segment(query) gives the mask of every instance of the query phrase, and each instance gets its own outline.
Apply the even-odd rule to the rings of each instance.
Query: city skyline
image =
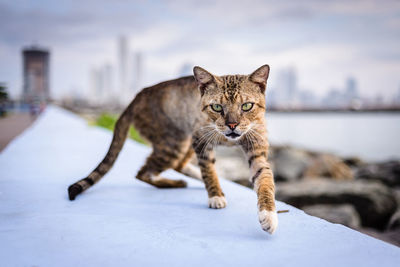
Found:
[[[298,79],[296,69],[292,66],[278,70],[278,87],[269,88],[266,93],[266,100],[268,108],[276,110],[288,110],[292,109],[296,110],[319,109],[350,109],[355,110],[388,107],[400,107],[400,87],[397,94],[394,94],[392,99],[386,102],[383,98],[382,95],[378,94],[372,97],[367,97],[361,94],[358,86],[358,82],[356,78],[352,76],[349,76],[343,81],[341,86],[331,89],[323,95],[317,95],[312,91],[305,88],[301,88],[297,82]]]
[[[125,35],[121,35],[116,38],[115,46],[116,48],[114,55],[114,63],[107,62],[91,68],[89,72],[89,90],[81,94],[75,95],[75,98],[87,101],[87,102],[95,105],[104,104],[112,104],[127,105],[132,98],[141,90],[141,85],[143,70],[143,54],[139,51],[132,51],[129,46],[130,40]]]
[[[278,87],[278,70],[292,66],[297,70],[299,88],[304,88],[320,97],[326,94],[333,88],[339,88],[347,77],[356,77],[360,94],[370,97],[380,94],[387,100],[396,96],[400,87],[400,50],[400,23],[398,19],[400,12],[400,3],[396,1],[345,1],[341,0],[325,2],[311,0],[298,3],[289,2],[251,1],[245,5],[238,1],[197,2],[193,1],[178,2],[174,1],[153,2],[127,1],[117,4],[104,1],[65,1],[56,4],[45,0],[32,2],[19,0],[13,1],[0,0],[0,32],[3,38],[0,42],[0,80],[8,85],[12,97],[22,92],[20,48],[35,42],[51,48],[52,60],[51,86],[54,97],[58,98],[74,90],[78,92],[89,90],[87,74],[93,67],[100,66],[107,62],[115,67],[115,36],[126,35],[132,42],[129,48],[133,51],[141,51],[146,68],[140,83],[143,87],[165,80],[176,78],[185,62],[203,67],[217,75],[241,73],[246,75],[264,63],[271,65],[270,88]],[[220,14],[227,14],[222,21]],[[132,58],[126,59],[132,63]]]

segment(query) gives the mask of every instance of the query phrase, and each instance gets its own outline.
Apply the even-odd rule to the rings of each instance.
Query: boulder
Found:
[[[398,208],[400,209],[400,188],[394,188],[393,187],[392,192],[396,200]]]
[[[361,159],[358,157],[352,156],[354,157],[348,157],[343,159],[343,162],[350,167],[357,167],[361,166],[366,163]]]
[[[348,181],[337,181],[329,179],[306,179],[289,183],[277,183],[276,196],[277,199],[300,208],[311,205],[320,204],[350,204],[355,208],[360,216],[362,225],[368,227],[379,229],[385,228],[391,216],[395,211],[397,207],[396,199],[392,194],[391,190],[382,184],[377,182],[369,182],[360,180]]]
[[[344,225],[354,229],[360,228],[360,218],[357,212],[353,206],[348,204],[338,205],[329,205],[323,204],[325,205],[319,205],[305,206],[302,208],[307,214],[321,218],[333,223],[336,223]]]
[[[363,233],[373,237],[392,244],[400,247],[400,229],[393,230],[382,232],[376,230],[371,228],[363,228],[358,230]]]
[[[400,161],[388,161],[388,162],[368,164],[365,164],[358,168],[355,174],[356,178],[363,179],[374,180],[378,180],[384,183],[389,186],[400,186]]]
[[[389,221],[387,229],[390,230],[400,229],[400,209],[393,214]]]
[[[308,167],[304,174],[305,177],[315,178],[316,177],[326,177],[333,178],[337,180],[350,180],[354,177],[352,169],[340,158],[336,156],[329,154],[320,154],[316,156]]]
[[[298,179],[302,177],[304,172],[308,166],[311,162],[311,158],[309,154],[303,150],[287,147],[282,147],[273,150],[273,153],[271,159],[274,176],[276,181],[293,181]]]

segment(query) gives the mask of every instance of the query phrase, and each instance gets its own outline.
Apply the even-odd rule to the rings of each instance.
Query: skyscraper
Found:
[[[400,87],[399,87],[397,92],[397,96],[395,98],[395,103],[400,106]]]
[[[50,100],[49,73],[49,62],[50,54],[48,50],[34,46],[25,48],[22,52],[23,60],[23,101],[29,103],[34,101],[45,102]]]
[[[97,68],[92,68],[90,74],[90,102],[93,104],[112,104],[115,100],[115,95],[113,91],[112,66],[107,63]]]
[[[128,56],[129,58],[128,41],[126,37],[127,36],[120,36],[118,40],[118,62],[119,66],[118,70],[119,74],[119,79],[118,83],[120,94],[120,102],[124,103],[126,102],[126,98],[129,97],[129,92],[128,79],[129,81],[128,72],[129,74],[128,67]]]
[[[297,89],[297,76],[294,67],[290,67],[285,71],[287,71],[286,75],[286,90],[291,99],[293,99],[296,93]]]
[[[104,102],[109,103],[111,103],[113,100],[113,95],[114,95],[112,83],[112,68],[111,64],[106,63],[102,68],[101,71],[103,87],[103,92],[102,97]]]
[[[287,67],[289,68],[282,69],[278,72],[276,90],[276,94],[274,98],[275,105],[283,108],[293,107],[296,103],[298,90],[297,89],[297,76],[294,67]]]
[[[348,77],[346,81],[346,84],[345,93],[347,97],[350,101],[358,97],[357,84],[356,79],[352,77]]]
[[[143,60],[142,53],[140,52],[136,52],[134,56],[133,80],[132,82],[133,86],[133,94],[132,96],[136,95],[141,89],[142,84],[142,64]]]

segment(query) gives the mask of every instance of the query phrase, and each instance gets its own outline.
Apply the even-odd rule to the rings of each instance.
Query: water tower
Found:
[[[50,54],[48,50],[34,46],[25,48],[22,52],[23,58],[23,101],[28,103],[37,102],[47,102],[50,100],[49,77],[49,62]]]

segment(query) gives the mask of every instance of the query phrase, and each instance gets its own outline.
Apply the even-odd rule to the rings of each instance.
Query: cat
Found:
[[[70,200],[74,200],[76,196],[97,182],[109,171],[116,159],[127,137],[130,125],[133,124],[140,134],[152,144],[153,151],[135,177],[142,181],[159,188],[177,188],[186,187],[186,181],[163,178],[160,174],[167,169],[171,169],[191,177],[203,180],[208,194],[208,207],[216,209],[224,208],[227,204],[214,167],[215,159],[213,148],[218,145],[237,145],[242,148],[247,157],[251,173],[250,181],[258,197],[258,216],[262,229],[272,234],[276,230],[278,223],[277,214],[275,206],[275,188],[273,174],[268,159],[268,145],[265,117],[266,106],[265,101],[265,92],[270,69],[268,65],[263,65],[249,75],[233,75],[217,76],[196,65],[193,70],[194,76],[190,76],[168,81],[143,89],[128,106],[117,120],[111,145],[105,157],[97,167],[85,178],[71,185],[68,190]],[[199,169],[189,162],[196,153]]]

